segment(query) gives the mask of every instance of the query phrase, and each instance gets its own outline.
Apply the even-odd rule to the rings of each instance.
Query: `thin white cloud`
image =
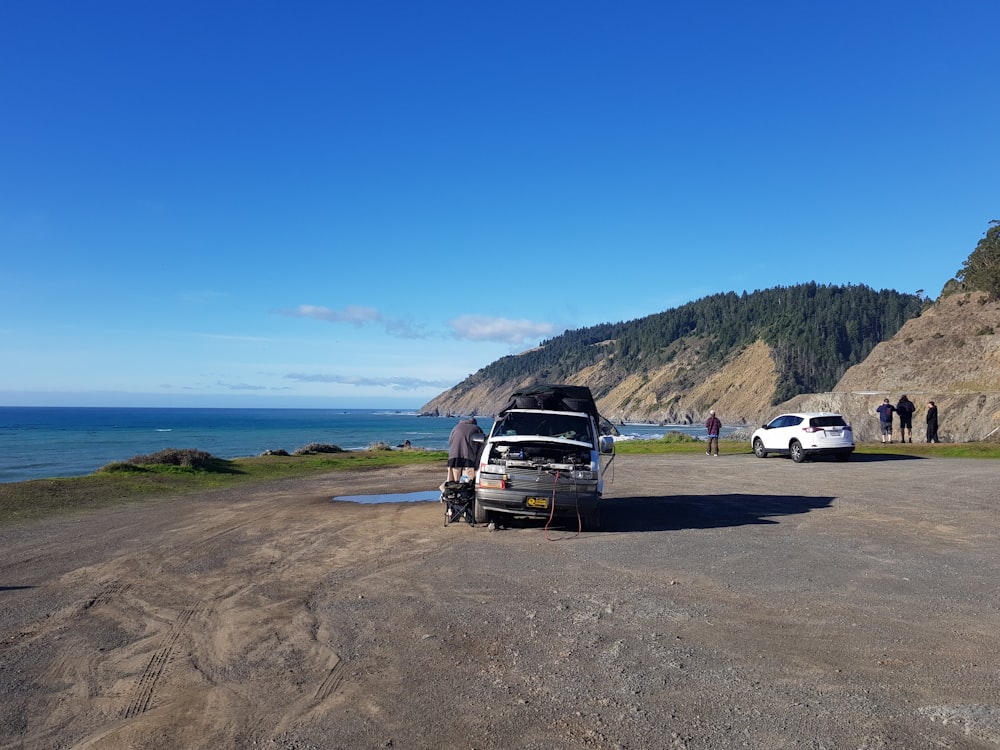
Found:
[[[464,315],[449,321],[453,337],[461,340],[501,342],[515,346],[552,336],[555,332],[555,326],[549,323],[524,320],[513,320],[505,318],[470,315]]]
[[[163,383],[158,386],[161,390],[172,390],[178,387],[182,390],[189,391],[208,392],[212,392],[220,388],[224,390],[233,391],[283,391],[290,390],[290,386],[281,386],[277,387],[241,382],[234,383],[219,380],[212,383],[206,383],[199,385],[190,385],[174,386],[173,384]]]
[[[244,383],[228,383],[218,380],[217,385],[227,390],[252,391],[263,391],[270,390],[270,388],[266,386]]]
[[[284,377],[298,382],[339,384],[360,387],[387,387],[399,391],[416,390],[429,387],[438,388],[447,388],[453,386],[454,382],[443,380],[427,380],[411,377],[392,378],[388,377],[350,376],[335,374],[313,373],[290,373]]]
[[[301,305],[291,310],[280,311],[281,314],[293,317],[309,318],[327,322],[346,322],[357,326],[361,326],[367,323],[381,322],[384,318],[377,309],[363,306],[348,306],[341,310],[334,310],[324,306]]]
[[[360,328],[367,324],[381,324],[388,335],[398,338],[424,338],[426,334],[422,332],[419,325],[403,319],[386,318],[378,309],[364,306],[348,306],[340,310],[334,310],[325,306],[300,305],[295,309],[278,311],[281,315],[292,317],[308,318],[333,323],[348,323]]]
[[[514,320],[506,318],[475,315],[463,315],[448,322],[451,337],[460,340],[483,342],[498,342],[513,346],[536,343],[538,339],[550,337],[559,332],[553,324],[522,319]],[[337,310],[322,306],[304,305],[292,309],[279,311],[281,315],[319,320],[334,323],[348,323],[359,327],[370,324],[380,324],[388,335],[398,338],[416,339],[428,337],[421,325],[407,320],[386,318],[377,308],[362,306],[350,306]]]

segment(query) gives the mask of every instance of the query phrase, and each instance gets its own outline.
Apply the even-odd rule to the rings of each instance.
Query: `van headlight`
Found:
[[[598,472],[590,470],[574,470],[570,472],[571,478],[577,480],[594,480],[599,479]]]

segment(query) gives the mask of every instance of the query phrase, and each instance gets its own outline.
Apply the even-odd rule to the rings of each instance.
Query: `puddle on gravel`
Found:
[[[414,492],[390,494],[364,495],[336,496],[332,498],[331,502],[350,502],[368,504],[387,503],[439,501],[441,494],[440,490]]]

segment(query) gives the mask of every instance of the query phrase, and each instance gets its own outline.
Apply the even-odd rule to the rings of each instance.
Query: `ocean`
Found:
[[[414,411],[378,409],[260,409],[53,407],[0,407],[0,483],[90,474],[106,464],[169,448],[202,450],[224,459],[259,455],[265,451],[283,449],[291,452],[310,443],[331,443],[347,450],[361,450],[381,441],[395,448],[408,440],[414,448],[447,449],[448,435],[458,419],[454,417],[425,417]],[[704,429],[699,426],[632,424],[618,426],[623,439],[657,439],[672,430],[703,437]],[[494,421],[487,417],[476,417],[486,432]]]

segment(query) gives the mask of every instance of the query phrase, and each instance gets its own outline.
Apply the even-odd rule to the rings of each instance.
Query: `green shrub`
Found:
[[[340,453],[345,451],[337,445],[320,443],[311,443],[294,451],[293,455],[297,456],[328,453]]]
[[[141,455],[130,458],[127,462],[138,466],[157,465],[169,465],[190,468],[208,468],[217,462],[216,458],[207,452],[194,449],[183,449],[167,448],[153,454]]]
[[[665,433],[660,442],[671,443],[687,443],[700,442],[698,438],[681,432],[673,431]]]
[[[218,458],[207,452],[194,449],[182,449],[168,448],[152,454],[134,456],[124,461],[113,462],[99,468],[97,473],[116,474],[135,474],[159,471],[194,470],[216,473],[231,471],[229,462]]]
[[[117,461],[102,466],[96,471],[104,473],[119,473],[123,474],[132,473],[140,473],[149,471],[142,466],[126,461]]]

